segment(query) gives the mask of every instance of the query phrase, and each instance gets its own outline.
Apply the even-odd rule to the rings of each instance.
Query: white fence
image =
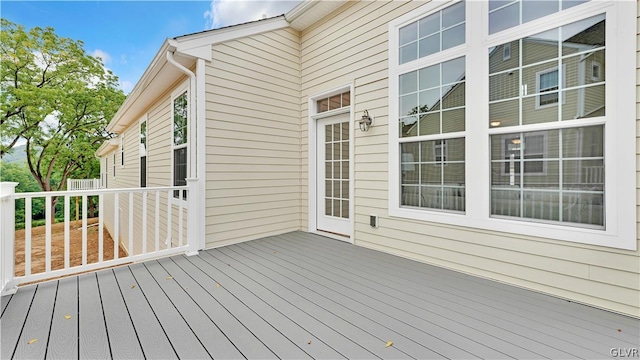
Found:
[[[14,293],[18,285],[91,270],[182,253],[193,255],[198,253],[199,242],[196,221],[188,221],[189,218],[197,216],[195,212],[198,197],[196,179],[187,179],[187,186],[122,189],[106,189],[29,193],[14,193],[16,183],[0,183],[0,289],[2,295]],[[43,199],[45,212],[44,255],[38,257],[39,262],[44,256],[44,269],[40,271],[31,271],[35,260],[32,255],[34,235],[32,228],[32,209],[35,199]],[[24,262],[20,256],[19,266],[24,265],[24,274],[16,275],[16,243],[15,214],[17,201],[24,201],[25,224],[24,235],[24,248],[20,242],[20,249],[24,249]],[[63,245],[52,243],[53,235],[61,236],[52,232],[52,219],[55,215],[51,205],[55,197],[62,202],[64,218]],[[70,226],[71,197],[81,197],[82,225],[77,229]],[[98,210],[97,224],[88,225],[88,197],[96,199]],[[72,231],[81,231],[81,254],[74,252],[70,243]],[[98,248],[88,249],[88,230],[97,226]],[[106,227],[113,242],[113,255],[104,253]],[[52,253],[58,255],[63,250],[63,265],[52,268]],[[187,200],[178,199],[175,195],[185,193]],[[121,257],[119,253],[121,246],[128,255]],[[73,260],[81,255],[78,265]],[[96,261],[88,261],[90,255]]]
[[[67,179],[67,191],[86,190],[94,190],[102,188],[101,183],[101,179]]]

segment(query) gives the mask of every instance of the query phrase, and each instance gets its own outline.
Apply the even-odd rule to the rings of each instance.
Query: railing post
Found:
[[[15,220],[15,201],[14,197],[15,191],[15,187],[19,184],[14,182],[2,182],[0,185],[0,219],[2,219],[0,226],[0,295],[8,295],[17,292],[17,282],[14,278],[14,272]]]
[[[201,217],[204,217],[204,214],[199,214],[197,207],[200,195],[198,192],[198,179],[188,178],[186,180],[188,188],[187,207],[187,240],[188,248],[186,254],[188,256],[198,255],[199,237],[204,235],[198,233],[199,226],[198,225]],[[178,225],[182,227],[182,223]]]

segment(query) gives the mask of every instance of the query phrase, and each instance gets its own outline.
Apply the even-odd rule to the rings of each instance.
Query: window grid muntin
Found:
[[[491,58],[492,49],[518,41],[518,63],[516,67],[491,72],[491,59],[489,59],[489,83],[494,78],[503,74],[518,73],[518,84],[519,88],[516,96],[495,99],[489,90],[490,99],[489,104],[490,111],[489,124],[501,120],[492,118],[491,113],[492,105],[518,100],[517,118],[519,123],[507,126],[528,125],[523,123],[525,110],[523,103],[532,98],[536,109],[554,106],[558,106],[557,111],[557,119],[551,122],[559,122],[568,120],[563,113],[565,109],[561,103],[566,103],[566,96],[575,91],[587,91],[591,88],[602,87],[606,86],[606,75],[602,76],[599,81],[571,86],[566,84],[566,61],[587,55],[600,54],[605,54],[607,44],[568,54],[564,54],[565,42],[562,38],[563,29],[569,28],[573,25],[578,25],[582,22],[601,20],[587,27],[581,29],[580,34],[603,21],[603,29],[606,29],[606,15],[602,14],[586,17],[579,20],[570,22],[548,30],[512,40],[489,48],[488,53]],[[532,39],[537,35],[553,32],[557,30],[557,52],[555,57],[525,64],[523,59],[524,47],[523,43],[528,39]],[[559,89],[550,91],[547,94],[539,91],[537,87],[532,89],[524,83],[524,72],[528,69],[533,69],[544,65],[548,66],[546,70],[558,69]],[[549,95],[557,92],[560,101],[541,105],[539,100],[541,95]],[[604,105],[584,115],[592,114],[600,109],[605,109]],[[606,94],[604,90],[601,97],[604,104]],[[581,119],[588,118],[592,116],[585,116]],[[490,124],[490,128],[497,127]],[[587,74],[590,69],[584,70]]]
[[[350,90],[340,93],[317,100],[316,101],[316,113],[320,113],[324,112],[338,109],[350,106]]]
[[[464,0],[424,16],[417,20],[403,26],[398,31],[398,63],[402,64],[430,56],[444,50],[452,48],[456,46],[464,44],[466,41],[466,5]],[[457,27],[462,27],[462,42],[453,44],[443,48],[444,38],[444,33]],[[438,50],[421,56],[420,42],[434,36],[438,36]],[[443,21],[443,13],[455,8],[453,11],[461,9],[464,14],[461,21],[444,26]],[[420,35],[420,25],[426,20],[431,17],[438,15],[438,30],[426,34]],[[415,25],[415,38],[406,42],[402,42],[403,29],[409,29]],[[403,61],[403,49],[408,49],[415,46],[415,57],[411,57]]]
[[[460,213],[464,213],[466,197],[465,174],[464,166],[465,162],[464,145],[465,137],[455,138],[419,141],[407,141],[399,144],[401,177],[400,186],[400,207],[406,207]],[[450,172],[455,172],[455,169],[446,170],[447,165],[462,165],[462,176],[463,182],[455,185],[447,181],[446,176]],[[450,148],[449,141],[461,141],[462,145],[458,150],[461,156],[461,160],[453,160],[449,159]],[[439,168],[439,184],[423,179],[428,172],[423,167],[429,168],[434,165]],[[435,190],[438,197],[435,202],[431,202],[428,196],[423,195],[430,189]],[[411,152],[403,152],[403,147],[417,146],[417,157]],[[424,158],[428,149],[433,150],[429,157]],[[449,206],[446,202],[453,197],[453,205]],[[416,176],[409,178],[410,172],[417,172]],[[441,149],[441,156],[437,155],[437,149]],[[417,202],[410,199],[416,196]],[[447,191],[450,195],[444,195]]]
[[[575,127],[552,129],[541,132],[519,132],[507,134],[491,135],[492,138],[497,136],[502,144],[504,139],[510,136],[525,140],[520,144],[526,144],[526,139],[529,134],[534,135],[546,133],[545,142],[549,141],[549,132],[557,131],[557,145],[558,157],[547,156],[546,150],[543,158],[525,159],[525,147],[521,145],[519,151],[517,181],[511,180],[511,185],[494,185],[495,179],[494,164],[504,164],[499,167],[503,170],[511,160],[496,159],[492,152],[491,157],[491,174],[490,213],[491,217],[517,218],[523,220],[534,222],[544,222],[575,226],[584,226],[597,229],[604,229],[606,217],[605,208],[606,201],[604,182],[605,165],[604,148],[604,125]],[[601,128],[602,156],[564,156],[564,132],[576,130],[581,133],[587,129],[593,129],[597,127]],[[600,223],[594,224],[590,223],[569,221],[565,219],[564,194],[574,195],[574,199],[581,195],[596,195],[601,197],[600,209],[594,210],[600,213]],[[577,161],[596,162],[601,161],[601,182],[581,183],[586,186],[601,186],[602,190],[577,189],[565,188],[565,173],[564,166],[568,163]],[[531,193],[536,193],[542,196],[553,194],[558,194],[558,203],[554,210],[549,206],[550,211],[556,210],[558,219],[543,219],[528,217],[524,217],[526,208],[527,193],[531,200]],[[557,162],[558,170],[558,175],[557,187],[538,187],[526,186],[525,177],[530,176],[535,177],[548,176],[545,169],[544,174],[536,173],[525,173],[525,163],[530,162],[541,162],[545,165]],[[496,214],[496,203],[494,195],[498,192],[517,194],[518,207],[514,209],[509,209],[509,214],[502,213]],[[499,176],[509,176],[507,172],[502,172]],[[583,168],[578,168],[581,179]],[[591,214],[595,211],[591,209],[587,212]],[[548,145],[544,144],[545,149],[548,149]],[[530,202],[532,208],[535,202]],[[502,153],[506,152],[503,148]]]
[[[402,73],[398,75],[398,104],[399,136],[403,138],[465,131],[466,85],[466,56],[454,56],[441,62],[428,64],[419,68]],[[445,65],[458,66],[462,62],[463,73],[454,81],[445,81]],[[444,131],[444,115],[453,116],[454,112],[461,113],[462,117],[458,125],[448,131]],[[422,74],[435,67],[439,68],[437,72],[438,78],[437,82],[422,86]],[[427,105],[422,105],[421,94],[433,93],[434,89],[438,91],[438,97],[431,109],[422,109]],[[426,117],[436,115],[438,119],[438,128],[436,132],[423,130],[423,120],[426,124]],[[416,89],[412,91],[403,92],[402,87],[403,79],[408,79],[409,74],[415,77]],[[403,113],[403,103],[410,100],[410,96],[414,98],[416,106],[407,114]],[[447,94],[452,94],[454,105],[446,105]],[[411,135],[410,130],[405,131],[404,126],[412,127],[415,123],[415,134]],[[462,105],[455,106],[455,96],[461,97]],[[450,87],[448,93],[443,91]]]
[[[502,1],[489,1],[488,11],[489,29],[489,35],[510,29],[517,26],[560,12],[589,1],[589,0],[578,1],[574,0],[556,0],[557,6],[557,10],[538,17],[531,18],[525,21],[524,20],[523,16],[525,12],[523,4],[526,1],[520,0],[515,0],[510,2]],[[504,10],[511,8],[515,9],[517,6],[517,18],[513,18],[518,21],[509,26],[492,31],[491,27],[492,19],[492,14],[501,13],[504,15]],[[505,4],[493,7],[492,8],[492,3],[496,4],[497,3],[506,2]],[[547,0],[546,3],[550,3],[552,1]],[[501,16],[497,18],[505,18]]]
[[[324,166],[325,170],[325,175],[323,180],[325,183],[325,192],[324,196],[325,208],[324,215],[339,218],[349,218],[349,178],[350,174],[349,137],[349,121],[340,123],[328,124],[324,126],[325,136],[324,144],[325,152]]]

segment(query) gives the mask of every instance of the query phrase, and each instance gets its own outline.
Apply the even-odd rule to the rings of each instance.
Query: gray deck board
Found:
[[[129,266],[139,285],[140,289],[144,294],[149,304],[153,309],[159,321],[162,325],[176,352],[179,358],[192,359],[200,359],[211,358],[201,341],[193,332],[189,325],[164,293],[158,283],[160,281],[169,281],[164,277],[159,279],[152,276],[143,263],[135,264]]]
[[[224,290],[217,293],[220,300],[229,308],[233,307],[232,312],[256,334],[277,357],[283,359],[300,359],[311,358],[302,348],[303,344],[295,344],[281,332],[280,326],[290,326],[283,315],[275,312],[269,305],[244,289],[221,268],[231,266],[223,263],[214,265],[203,259],[208,256],[205,252],[200,256],[187,259],[204,272],[210,274],[212,286],[219,283]]]
[[[12,301],[8,304],[6,310],[0,320],[1,327],[0,332],[0,358],[4,359],[8,359],[13,356],[18,340],[22,333],[23,327],[36,291],[37,286],[30,286],[24,289],[20,289],[17,293],[13,295]]]
[[[79,308],[79,357],[87,359],[105,359],[111,357],[108,341],[109,341],[106,328],[96,273],[82,274],[78,278]]]
[[[375,251],[370,250],[363,252],[359,251],[360,266],[371,271],[382,271],[383,276],[395,283],[405,282],[417,290],[423,289],[436,295],[448,296],[447,301],[467,301],[467,305],[476,304],[472,308],[480,307],[490,312],[492,316],[505,317],[505,321],[512,323],[512,316],[527,318],[525,325],[533,327],[532,331],[553,336],[569,333],[592,340],[588,343],[594,348],[600,344],[627,346],[633,345],[633,341],[638,339],[637,330],[638,325],[628,318],[585,306],[572,306],[568,310],[566,301],[529,291],[433,267],[436,276],[425,272],[429,267],[409,260],[400,259]],[[291,240],[286,245],[299,250],[318,247],[303,237],[297,244]],[[341,257],[343,265],[351,263],[349,257],[330,247],[323,247],[332,252],[331,258],[325,260],[334,262]],[[607,319],[604,326],[601,322],[585,321],[584,312],[591,312],[595,310]],[[403,265],[418,268],[418,273],[403,271]],[[529,298],[540,298],[538,302],[528,303]],[[584,339],[576,338],[577,344],[583,346]],[[353,247],[341,248],[347,253],[351,252]],[[456,286],[462,282],[466,286]],[[390,260],[395,262],[385,265]],[[570,311],[575,316],[567,315]],[[556,324],[556,328],[548,324]],[[623,331],[617,331],[621,326]],[[464,306],[457,309],[465,309]],[[428,282],[424,281],[427,276]]]
[[[217,288],[208,289],[201,283],[195,280],[204,276],[196,267],[182,257],[175,257],[173,258],[160,259],[159,262],[169,273],[176,274],[180,271],[188,275],[187,277],[178,276],[174,278],[185,290],[188,295],[215,325],[219,327],[222,332],[232,340],[234,344],[244,357],[251,359],[259,359],[275,358],[275,356],[263,343],[223,306],[219,302],[214,295]],[[178,265],[180,262],[185,268]],[[190,271],[186,272],[185,267]]]
[[[106,326],[109,334],[109,343],[113,359],[138,359],[144,357],[136,332],[133,326],[127,310],[119,287],[115,279],[114,270],[104,270],[96,273],[102,297],[102,301]]]
[[[188,295],[185,289],[180,285],[179,281],[189,276],[181,270],[175,269],[169,272],[156,261],[146,262],[145,266],[154,278],[161,279],[158,283],[169,299],[180,313],[193,331],[198,337],[211,356],[217,359],[234,359],[241,358],[242,354],[239,351],[224,333],[217,327]]]
[[[53,303],[49,300],[55,297],[57,289],[57,283],[47,283],[39,284],[23,328],[22,333],[18,341],[13,357],[16,359],[25,359],[44,358],[46,350],[53,310]]]
[[[47,359],[78,359],[78,290],[77,286],[78,280],[75,276],[69,278],[61,279],[58,283],[58,287],[48,343],[48,347],[46,355]],[[65,316],[70,316],[69,320]]]
[[[547,327],[546,332],[538,332],[528,331],[520,335],[515,334],[523,329],[512,320],[503,322],[499,317],[484,313],[476,300],[454,307],[442,301],[438,302],[438,294],[420,293],[420,279],[413,279],[408,284],[399,286],[404,280],[400,278],[393,278],[389,279],[385,272],[371,267],[368,272],[373,272],[379,278],[374,285],[367,279],[362,280],[372,286],[378,286],[383,293],[393,297],[395,293],[404,294],[401,299],[406,303],[404,307],[409,309],[412,305],[446,314],[448,318],[454,319],[459,323],[470,326],[475,326],[477,331],[481,331],[503,340],[508,340],[525,348],[544,350],[544,354],[553,358],[570,356],[579,357],[594,357],[603,350],[602,344],[590,342],[591,349],[584,349],[584,339],[572,333],[553,333],[554,328]],[[365,264],[361,264],[359,259],[345,260],[339,260],[334,257],[330,258],[332,264],[339,262],[341,270],[357,277],[357,269],[362,269]],[[294,250],[296,246],[291,244],[281,245],[280,249],[301,252],[302,248]],[[322,255],[318,254],[315,258],[330,261]],[[411,293],[406,292],[407,286],[413,285]],[[474,335],[473,339],[479,339],[483,336]],[[563,335],[563,341],[559,340],[556,336]],[[524,355],[509,354],[516,357],[524,357]],[[490,344],[489,339],[483,343]],[[538,342],[531,342],[537,338]],[[565,340],[573,340],[573,343]]]
[[[198,256],[177,256],[21,287],[16,294],[2,297],[0,319],[0,358],[58,359],[135,358],[158,359],[195,358],[235,359],[438,358],[611,358],[610,348],[640,349],[640,320],[523,289],[398,257],[313,234],[294,232],[201,252]],[[386,341],[393,341],[393,346],[385,347]]]
[[[346,339],[350,338],[378,356],[404,357],[408,355],[412,357],[441,357],[441,355],[431,351],[426,347],[393,331],[384,324],[395,320],[382,313],[371,313],[369,317],[361,315],[356,309],[346,307],[338,301],[334,301],[334,290],[325,288],[314,290],[301,282],[295,281],[293,274],[286,270],[278,271],[282,266],[276,263],[270,264],[271,260],[276,259],[267,255],[264,259],[244,251],[237,251],[232,248],[225,248],[218,251],[226,254],[233,260],[237,267],[241,267],[246,275],[280,296],[286,297],[285,299],[310,315],[332,327],[333,331],[327,335],[337,333]],[[359,332],[365,331],[374,337],[369,347],[353,338],[353,327]],[[314,334],[328,342],[339,350],[334,339],[329,337],[319,336],[316,327],[312,327]],[[397,345],[392,348],[385,348],[386,342],[391,340]],[[399,350],[406,354],[397,354],[391,350]],[[348,322],[348,327],[342,324]],[[353,348],[353,343],[347,345]],[[379,321],[373,321],[376,317]],[[313,287],[317,287],[314,282]],[[399,345],[404,343],[404,347]]]
[[[134,327],[135,328],[145,357],[149,359],[177,359],[178,357],[165,332],[148,303],[136,280],[133,276],[129,267],[120,267],[113,270]]]
[[[376,343],[380,348],[384,348],[384,342],[362,334],[362,330],[347,323],[337,325],[329,323],[343,320],[319,308],[315,311],[309,309],[303,299],[287,288],[276,283],[249,268],[234,258],[226,255],[223,249],[207,252],[220,262],[233,264],[228,271],[233,278],[238,280],[250,291],[276,309],[302,329],[291,328],[282,330],[293,342],[301,344],[310,355],[315,358],[370,358],[376,356],[374,351],[367,351],[366,342]],[[396,358],[403,358],[407,356],[394,350],[391,355]],[[341,327],[345,330],[341,332],[333,330],[337,327]],[[325,316],[321,320],[318,312]],[[349,326],[346,330],[344,326]]]
[[[310,258],[306,258],[303,260],[290,260],[290,270],[296,270],[314,284],[322,285],[329,289],[334,289],[339,293],[345,294],[352,299],[352,306],[359,310],[364,305],[381,314],[385,314],[411,325],[416,329],[422,329],[423,334],[438,333],[438,337],[425,342],[432,346],[432,350],[447,357],[462,358],[506,358],[510,355],[494,349],[477,338],[487,337],[483,332],[474,332],[468,335],[459,331],[460,325],[436,313],[424,314],[424,310],[406,303],[402,303],[403,299],[385,294],[384,287],[374,283],[378,289],[364,286],[365,279],[356,278],[350,274],[329,268]],[[274,256],[280,256],[288,259],[287,249],[266,244],[240,244],[239,247],[267,246],[269,252],[278,251]],[[539,355],[528,352],[528,357]],[[314,271],[308,270],[309,267],[315,267]],[[503,348],[508,347],[508,344],[504,343]],[[470,335],[477,337],[472,339]]]

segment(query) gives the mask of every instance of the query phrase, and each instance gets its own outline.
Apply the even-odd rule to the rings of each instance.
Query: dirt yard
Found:
[[[31,273],[34,274],[45,271],[45,238],[46,226],[41,226],[32,228],[31,253]],[[64,269],[64,223],[57,223],[52,225],[51,231],[52,239],[52,243],[51,270]],[[70,221],[70,266],[74,267],[82,264],[82,221]],[[88,226],[87,233],[87,263],[94,263],[98,261],[98,233],[97,218],[92,218],[87,221],[88,225],[97,224],[93,226]],[[15,238],[15,276],[23,276],[25,273],[25,230],[17,230]],[[109,260],[113,259],[114,248],[113,240],[105,227],[103,234],[103,260]],[[125,257],[126,253],[121,246],[119,249],[119,257]]]

